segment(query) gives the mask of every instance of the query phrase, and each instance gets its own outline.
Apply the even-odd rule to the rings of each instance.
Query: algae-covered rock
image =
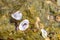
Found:
[[[57,0],[0,0],[0,40],[60,40],[60,6],[57,5]],[[29,27],[28,25],[29,29],[28,27],[27,29],[23,31],[19,30],[19,25],[24,19],[28,19],[29,21]],[[17,12],[18,11],[22,13],[22,17],[20,14],[19,19],[21,20],[16,20],[10,16],[12,15],[10,14],[13,14]],[[41,30],[41,28],[45,29],[47,32],[47,37],[45,38],[43,38]],[[17,28],[18,26],[18,30],[14,30]]]

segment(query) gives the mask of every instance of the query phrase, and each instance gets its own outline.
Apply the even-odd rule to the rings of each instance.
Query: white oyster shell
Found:
[[[15,19],[16,20],[21,20],[22,18],[22,13],[19,12],[21,11],[18,11],[16,12],[12,14],[11,13],[11,17]]]
[[[41,30],[43,38],[47,38],[47,34],[46,30],[42,29]]]
[[[22,21],[19,25],[19,30],[23,31],[26,30],[29,26],[29,20],[26,19]]]

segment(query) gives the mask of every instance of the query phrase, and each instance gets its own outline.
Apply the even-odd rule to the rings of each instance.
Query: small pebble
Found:
[[[60,0],[57,0],[57,5],[60,6]]]
[[[44,39],[46,40],[50,40],[50,38],[48,37],[46,38]]]
[[[52,15],[48,15],[47,18],[48,20],[53,21],[54,21],[54,16]]]
[[[53,2],[50,1],[46,1],[47,4],[51,4]]]
[[[60,22],[60,15],[57,15],[55,20],[58,22]]]

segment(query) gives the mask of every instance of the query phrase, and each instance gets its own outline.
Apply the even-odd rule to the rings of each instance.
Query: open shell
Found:
[[[29,20],[26,19],[22,21],[19,25],[19,30],[23,31],[26,30],[29,26]]]
[[[11,17],[15,19],[16,20],[21,20],[22,18],[22,13],[19,12],[21,11],[18,11],[16,12],[12,14],[11,13]]]

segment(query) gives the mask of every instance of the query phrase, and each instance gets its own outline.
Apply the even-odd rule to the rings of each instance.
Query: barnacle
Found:
[[[56,17],[56,21],[59,22],[60,22],[60,15],[57,15]]]

